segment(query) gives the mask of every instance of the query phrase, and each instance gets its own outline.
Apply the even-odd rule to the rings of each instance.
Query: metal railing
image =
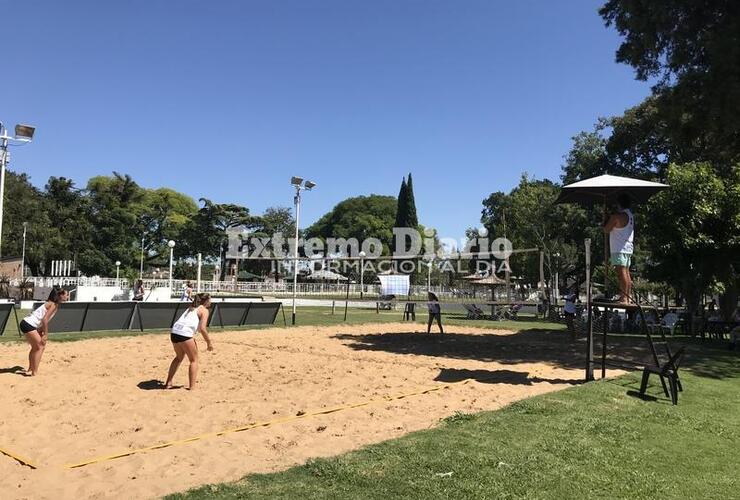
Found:
[[[215,294],[237,294],[282,297],[290,297],[293,293],[293,283],[289,281],[242,282],[228,281],[202,280],[200,284],[200,291]],[[310,283],[297,283],[296,295],[304,297],[329,297],[339,299],[346,296],[356,299],[360,297],[371,299],[381,296],[381,288],[379,284],[339,283],[324,282]],[[109,277],[29,277],[25,280],[37,287],[49,287],[53,286],[76,287],[81,286],[114,287],[129,291],[134,284],[123,278],[118,279]],[[418,299],[424,300],[428,291],[435,293],[439,298],[478,301],[491,300],[491,292],[487,289],[474,289],[470,287],[452,287],[444,285],[436,285],[429,288],[425,285],[410,285],[409,296]],[[143,279],[145,290],[168,288],[170,283],[168,279]],[[176,279],[172,281],[172,296],[178,296],[189,281],[195,290],[197,281]],[[504,289],[499,289],[495,296],[497,300],[505,299],[506,293]],[[535,300],[536,292],[532,296],[522,297],[512,297],[513,300]],[[18,286],[17,280],[11,280],[11,286]]]

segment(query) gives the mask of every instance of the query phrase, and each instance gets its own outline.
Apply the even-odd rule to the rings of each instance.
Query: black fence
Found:
[[[17,314],[14,308],[14,303],[10,302],[5,303],[0,303],[0,335],[4,332],[8,322],[12,314],[16,314],[16,320],[17,318]]]
[[[68,302],[61,305],[49,325],[51,333],[93,331],[169,329],[190,304],[183,302]],[[266,325],[274,323],[282,306],[281,302],[212,302],[209,318],[209,327],[226,327],[250,325]],[[13,303],[4,304],[0,303],[0,332],[3,332],[13,310]],[[40,306],[42,302],[34,303],[34,309]]]

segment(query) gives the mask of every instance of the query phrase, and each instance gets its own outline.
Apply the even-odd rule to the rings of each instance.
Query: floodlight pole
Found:
[[[292,312],[292,324],[296,325],[296,301],[297,295],[298,257],[300,212],[301,190],[312,190],[317,184],[309,180],[304,181],[303,178],[295,176],[291,178],[291,183],[294,187],[296,191],[294,198],[295,214],[295,237],[293,263],[293,289]]]
[[[295,215],[296,213],[295,228],[294,257],[293,268],[293,287],[292,310],[292,325],[296,325],[296,309],[297,287],[298,265],[299,222],[300,214],[301,188],[302,189],[301,185],[295,185],[296,193],[294,197]]]

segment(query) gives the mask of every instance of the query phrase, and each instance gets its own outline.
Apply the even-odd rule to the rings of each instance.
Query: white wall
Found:
[[[82,302],[105,301],[113,301],[130,300],[130,290],[118,287],[104,286],[78,286],[76,293],[76,301]]]

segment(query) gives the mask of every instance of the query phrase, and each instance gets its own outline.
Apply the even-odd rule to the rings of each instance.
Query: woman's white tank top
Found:
[[[633,240],[634,238],[634,220],[632,212],[628,209],[624,209],[620,211],[626,215],[627,215],[628,220],[626,225],[621,228],[615,228],[609,233],[610,247],[611,254],[621,253],[632,254],[634,250]]]
[[[193,309],[188,308],[174,324],[171,330],[171,333],[185,337],[193,338],[197,331],[200,320],[197,313],[197,308]]]
[[[28,324],[35,327],[39,327],[47,311],[46,304],[45,301],[42,305],[37,308],[30,314],[23,319]]]

